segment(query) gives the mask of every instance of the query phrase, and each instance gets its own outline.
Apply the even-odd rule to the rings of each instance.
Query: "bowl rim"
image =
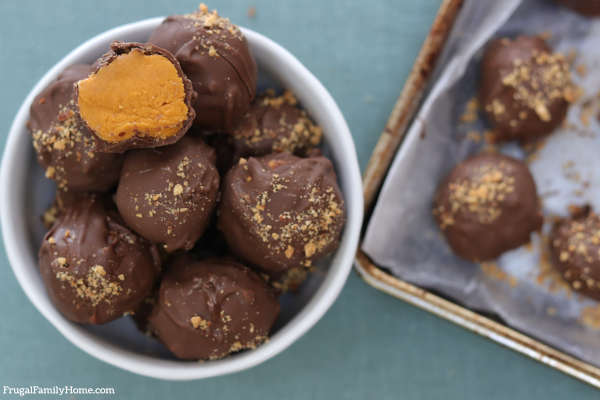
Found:
[[[221,360],[199,363],[184,361],[158,359],[121,348],[96,336],[64,318],[57,310],[45,294],[38,293],[27,277],[27,263],[31,262],[29,246],[17,239],[23,235],[25,223],[12,210],[18,207],[8,188],[19,187],[17,182],[24,182],[25,172],[16,168],[25,161],[19,159],[19,153],[24,141],[18,137],[27,122],[30,105],[36,95],[45,87],[67,66],[72,64],[92,47],[117,37],[154,28],[163,21],[164,17],[155,17],[115,27],[89,39],[74,49],[52,67],[36,84],[22,103],[12,123],[3,154],[0,172],[0,219],[3,239],[9,263],[23,291],[38,310],[66,339],[85,352],[98,359],[112,365],[140,375],[167,380],[188,380],[205,378],[233,373],[258,365],[283,351],[308,331],[329,309],[343,288],[352,267],[361,229],[363,214],[362,182],[355,148],[349,128],[337,104],[319,80],[288,51],[270,39],[252,30],[241,27],[244,34],[253,47],[276,53],[288,69],[294,71],[289,75],[297,75],[321,97],[337,131],[336,146],[341,146],[344,155],[343,164],[350,185],[344,190],[347,206],[347,219],[340,247],[335,254],[335,260],[319,288],[305,306],[267,342],[255,349],[231,356]]]

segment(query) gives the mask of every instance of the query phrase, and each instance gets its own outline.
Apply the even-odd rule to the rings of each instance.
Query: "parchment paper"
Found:
[[[573,72],[574,81],[584,90],[583,96],[570,108],[567,127],[558,128],[536,153],[529,165],[542,198],[546,221],[543,232],[548,232],[551,216],[568,215],[568,205],[588,203],[600,212],[600,125],[597,120],[600,85],[600,19],[587,19],[546,0],[467,0],[452,32],[436,72],[436,80],[393,163],[367,229],[362,248],[376,263],[389,269],[394,275],[420,286],[436,290],[471,308],[496,314],[508,324],[583,360],[600,366],[600,330],[588,323],[582,323],[582,314],[597,307],[598,303],[569,292],[553,278],[544,256],[547,252],[543,234],[533,236],[531,245],[506,253],[488,268],[456,258],[448,247],[432,217],[431,210],[432,198],[438,184],[458,161],[480,150],[482,144],[466,138],[468,131],[486,129],[484,121],[467,124],[459,122],[466,104],[476,93],[481,48],[492,37],[509,35],[551,33],[549,43],[555,50],[568,54],[576,50],[575,66],[586,65],[587,74]],[[527,154],[514,144],[500,147],[503,152],[523,159]],[[591,112],[588,127],[582,122],[581,113],[583,104]]]

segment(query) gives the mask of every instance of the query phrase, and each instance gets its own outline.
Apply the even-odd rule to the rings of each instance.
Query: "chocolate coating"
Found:
[[[115,201],[121,215],[129,227],[145,238],[156,243],[161,243],[168,253],[179,249],[190,250],[204,232],[210,221],[216,203],[219,187],[219,176],[215,166],[215,151],[198,138],[187,136],[174,145],[152,149],[138,150],[127,153],[115,197]]]
[[[161,283],[157,303],[149,319],[151,329],[176,356],[183,359],[218,359],[240,350],[254,348],[266,340],[270,330],[279,313],[279,305],[273,292],[257,274],[238,263],[225,259],[211,259],[196,261],[188,256],[180,256],[168,269]]]
[[[209,12],[205,5],[201,5],[198,11],[190,14],[169,16],[163,22],[150,36],[149,42],[170,51],[180,62],[184,72],[192,82],[197,95],[193,104],[196,111],[196,124],[204,128],[228,131],[233,128],[243,114],[247,111],[256,91],[257,71],[256,64],[249,51],[247,41],[238,27],[218,15],[216,11]]]
[[[33,143],[39,164],[46,170],[46,176],[56,182],[59,189],[81,191],[105,191],[115,186],[119,176],[123,158],[119,155],[104,153],[100,151],[95,135],[87,129],[77,114],[74,101],[75,83],[81,79],[86,78],[93,69],[88,65],[79,64],[68,67],[46,88],[34,99],[30,109],[30,118],[28,126],[32,133]]]
[[[222,231],[231,250],[240,257],[270,274],[280,275],[292,268],[311,266],[315,260],[336,249],[345,219],[344,201],[336,180],[336,175],[330,161],[324,157],[300,158],[287,153],[278,153],[258,158],[243,159],[228,172],[224,180],[222,199],[219,210],[218,228]]]
[[[550,247],[553,264],[560,274],[570,285],[573,289],[596,300],[600,300],[600,216],[596,214],[587,207],[572,216],[556,221],[550,235]]]
[[[258,157],[277,152],[286,152],[302,156],[320,144],[322,137],[322,130],[310,120],[306,112],[298,107],[296,99],[291,92],[286,92],[279,97],[270,92],[258,98],[229,135],[219,134],[216,139],[221,141],[218,147],[219,161],[227,159],[227,169],[241,158]]]
[[[184,101],[188,109],[187,119],[182,125],[177,133],[166,138],[154,137],[146,135],[134,135],[127,139],[117,142],[108,142],[95,135],[97,140],[99,149],[105,152],[114,153],[122,153],[128,150],[144,148],[152,148],[176,143],[190,128],[195,118],[195,113],[192,103],[195,93],[192,84],[188,78],[183,72],[181,66],[177,60],[170,52],[149,43],[145,44],[133,42],[120,42],[116,41],[111,43],[110,50],[98,59],[93,65],[94,70],[94,74],[117,59],[120,55],[129,53],[133,50],[139,50],[145,55],[152,55],[157,54],[169,60],[175,68],[183,83],[185,95]],[[76,96],[78,96],[78,91],[76,85]]]
[[[568,7],[581,14],[587,16],[595,17],[600,16],[600,0],[557,0],[557,2],[567,7]]]
[[[122,224],[117,214],[110,211],[104,200],[95,195],[90,195],[78,202],[68,206],[44,238],[39,251],[39,267],[50,298],[65,317],[75,322],[86,324],[103,324],[135,310],[150,293],[159,272],[160,264],[156,248],[133,233]]]
[[[495,259],[504,252],[518,247],[529,242],[531,233],[541,228],[543,220],[534,180],[525,164],[513,158],[498,154],[486,153],[468,158],[456,166],[438,188],[434,201],[434,216],[454,253],[465,259],[473,261],[485,261]]]
[[[495,140],[500,141],[516,140],[525,143],[549,134],[564,120],[570,101],[574,100],[575,92],[571,79],[568,63],[561,54],[553,53],[544,40],[536,36],[520,36],[515,39],[502,38],[494,40],[488,44],[485,50],[481,66],[480,91],[479,90],[480,101],[495,132]]]

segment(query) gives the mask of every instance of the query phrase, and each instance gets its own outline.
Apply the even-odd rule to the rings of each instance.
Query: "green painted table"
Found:
[[[571,378],[371,288],[353,273],[335,305],[311,331],[281,355],[249,371],[210,380],[174,383],[158,381],[127,373],[96,360],[71,345],[34,309],[16,282],[2,249],[0,261],[0,316],[0,386],[39,385],[114,386],[118,395],[109,398],[141,398],[323,399],[404,398],[500,399],[599,398],[599,392]],[[360,161],[363,168],[405,80],[441,0],[335,1],[216,0],[208,5],[217,8],[236,23],[250,27],[274,39],[295,54],[330,90],[346,117],[355,139]],[[53,0],[1,0],[0,5],[0,89],[0,130],[6,133],[22,100],[41,75],[71,49],[89,37],[114,26],[148,17],[188,11],[196,7],[199,0]],[[256,7],[255,18],[248,17],[249,7]]]

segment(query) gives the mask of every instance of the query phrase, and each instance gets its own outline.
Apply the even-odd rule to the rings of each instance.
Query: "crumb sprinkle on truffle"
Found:
[[[550,103],[557,99],[564,99],[568,101],[573,101],[574,88],[569,71],[569,66],[562,54],[558,53],[551,53],[534,50],[532,59],[526,60],[517,59],[513,61],[513,69],[501,79],[504,85],[511,87],[515,90],[514,99],[534,111],[541,120],[547,122],[551,120],[550,109]],[[487,105],[495,113],[503,113],[502,109]],[[524,120],[528,115],[524,114],[519,117]]]
[[[454,223],[454,216],[459,212],[468,211],[476,215],[479,222],[483,224],[488,224],[496,220],[502,214],[502,209],[501,205],[508,195],[514,192],[515,188],[515,178],[510,173],[505,163],[500,162],[497,166],[487,164],[478,168],[477,172],[468,180],[449,182],[449,188],[450,194],[449,199],[450,207],[447,211],[443,205],[433,210],[440,215],[442,223],[440,228],[445,229],[445,227]]]
[[[56,278],[60,281],[68,283],[76,292],[79,297],[88,300],[94,307],[103,301],[110,303],[111,297],[120,294],[123,290],[119,283],[108,280],[106,271],[102,265],[95,265],[90,268],[86,278],[79,278],[67,271],[57,271]],[[61,259],[65,261],[60,264],[66,264],[66,259],[60,256],[57,260]]]

